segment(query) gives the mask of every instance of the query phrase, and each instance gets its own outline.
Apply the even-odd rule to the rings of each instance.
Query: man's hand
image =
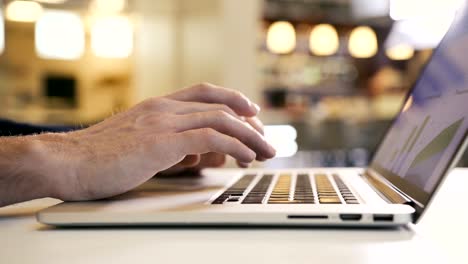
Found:
[[[27,146],[27,155],[23,155],[21,169],[36,178],[31,183],[42,182],[37,187],[45,190],[36,190],[26,198],[17,198],[12,201],[19,201],[40,196],[49,196],[69,201],[97,199],[113,196],[127,191],[141,184],[160,172],[178,171],[187,167],[221,165],[224,161],[224,155],[229,155],[236,159],[242,167],[255,160],[263,160],[274,157],[275,151],[262,135],[262,124],[255,116],[259,110],[255,104],[238,92],[208,84],[201,84],[175,93],[165,97],[159,97],[146,100],[127,111],[113,116],[100,123],[85,129],[69,133],[55,134],[43,134],[26,138]],[[27,176],[23,179],[17,180],[22,184],[27,184]],[[10,184],[10,188],[16,187]]]
[[[211,167],[219,167],[225,164],[226,158],[226,154],[220,153],[211,152],[206,154],[198,155],[188,155],[180,162],[174,166],[160,173],[164,175],[169,175],[179,173],[185,171],[198,171],[204,168]],[[248,118],[243,118],[246,122],[254,128],[262,135],[264,135],[263,125],[260,120],[256,117],[250,117]],[[249,166],[249,163],[242,162],[238,160],[237,163],[239,166],[245,168]],[[265,161],[267,158],[257,156],[255,160],[261,161]]]

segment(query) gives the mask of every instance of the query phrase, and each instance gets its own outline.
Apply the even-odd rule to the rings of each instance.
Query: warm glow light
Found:
[[[16,0],[16,1],[11,2],[7,5],[6,10],[6,18],[9,20],[19,22],[35,22],[41,15],[43,10],[40,4],[36,2],[28,1],[20,1]]]
[[[296,35],[295,30],[292,24],[286,21],[278,21],[271,24],[268,30],[267,37],[267,47],[271,52],[279,54],[286,54],[291,52],[295,49],[296,43]]]
[[[351,55],[356,58],[369,58],[373,56],[377,53],[378,49],[377,37],[374,31],[370,27],[366,26],[360,26],[353,29],[349,37],[348,49]]]
[[[412,46],[405,44],[402,44],[387,48],[385,52],[388,58],[392,59],[393,60],[407,60],[413,57],[414,53],[414,49]]]
[[[92,26],[91,33],[91,46],[93,53],[97,56],[107,58],[124,58],[131,55],[133,48],[133,29],[131,23],[128,18],[116,16],[114,17],[105,17],[96,19]]]
[[[464,0],[390,0],[390,17],[395,20],[415,19],[416,18],[438,17],[442,15],[449,14],[454,14],[456,10],[462,6]]]
[[[309,40],[309,47],[311,52],[316,55],[323,56],[327,56],[335,54],[338,50],[339,46],[339,41],[338,34],[336,30],[332,25],[326,24],[319,24],[312,29]]]
[[[92,12],[103,14],[113,14],[121,12],[125,9],[126,5],[126,0],[93,0],[91,3],[90,8]]]
[[[298,146],[296,141],[297,135],[297,131],[293,126],[287,125],[268,125],[264,127],[264,134],[266,139],[276,150],[276,157],[290,157],[294,155],[298,150]]]
[[[80,17],[75,13],[64,11],[51,11],[45,11],[35,25],[35,43],[36,51],[39,56],[40,57],[48,59],[76,59],[82,56],[85,48],[85,36],[84,27]]]

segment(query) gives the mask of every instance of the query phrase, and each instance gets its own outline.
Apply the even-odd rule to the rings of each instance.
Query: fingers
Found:
[[[262,122],[256,117],[248,117],[250,118],[245,118],[245,121],[249,124],[261,134],[264,135],[264,127]]]
[[[250,163],[246,163],[238,161],[237,160],[237,165],[241,168],[248,168],[250,165]]]
[[[166,97],[168,98],[182,101],[199,102],[221,104],[225,104],[235,111],[238,115],[247,116],[254,116],[258,113],[260,109],[257,105],[253,103],[244,95],[237,91],[205,83],[179,91]]]
[[[184,131],[194,129],[207,128],[211,128],[219,132],[237,139],[247,146],[252,150],[256,152],[256,156],[268,158],[274,157],[275,151],[273,147],[267,142],[263,136],[254,129],[242,121],[232,117],[232,116],[222,111],[212,111],[214,112],[197,113],[179,116],[175,126],[178,131]]]
[[[253,161],[257,154],[237,139],[221,133],[211,128],[202,128],[200,129],[195,129],[182,132],[176,134],[175,137],[176,142],[179,142],[178,150],[182,152],[181,155],[187,155],[202,154],[210,152],[214,152],[222,154],[227,154],[240,161],[248,163]]]
[[[241,117],[236,113],[232,109],[226,105],[222,104],[215,104],[192,102],[183,102],[173,101],[177,103],[175,103],[173,112],[180,115],[200,112],[223,111],[229,114],[238,119],[246,122],[249,124],[261,134],[264,135],[263,123],[256,117]]]
[[[262,136],[264,135],[264,131],[263,124],[257,117],[251,117],[249,118],[242,118],[242,120],[248,124],[253,128],[259,132]],[[256,160],[260,161],[264,161],[268,159],[264,157],[257,155]],[[237,164],[241,167],[247,167],[250,165],[248,164]]]
[[[211,104],[207,103],[191,102],[178,102],[175,106],[174,113],[180,115],[193,113],[200,112],[221,111],[223,111],[227,113],[240,120],[242,119],[237,113],[228,106],[223,104]]]

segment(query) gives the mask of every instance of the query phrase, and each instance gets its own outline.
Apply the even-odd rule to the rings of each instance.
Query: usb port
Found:
[[[346,221],[357,221],[361,220],[362,216],[361,214],[341,214],[339,215],[341,220]]]
[[[373,216],[373,220],[376,222],[393,222],[394,216],[390,214],[374,214]]]

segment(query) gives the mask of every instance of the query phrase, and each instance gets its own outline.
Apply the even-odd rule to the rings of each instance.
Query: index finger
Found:
[[[207,103],[225,104],[235,111],[238,114],[242,116],[255,116],[259,112],[260,108],[256,104],[252,102],[244,95],[240,92],[222,87],[207,83],[204,83],[179,91],[167,96],[167,98],[182,101],[202,102]]]

